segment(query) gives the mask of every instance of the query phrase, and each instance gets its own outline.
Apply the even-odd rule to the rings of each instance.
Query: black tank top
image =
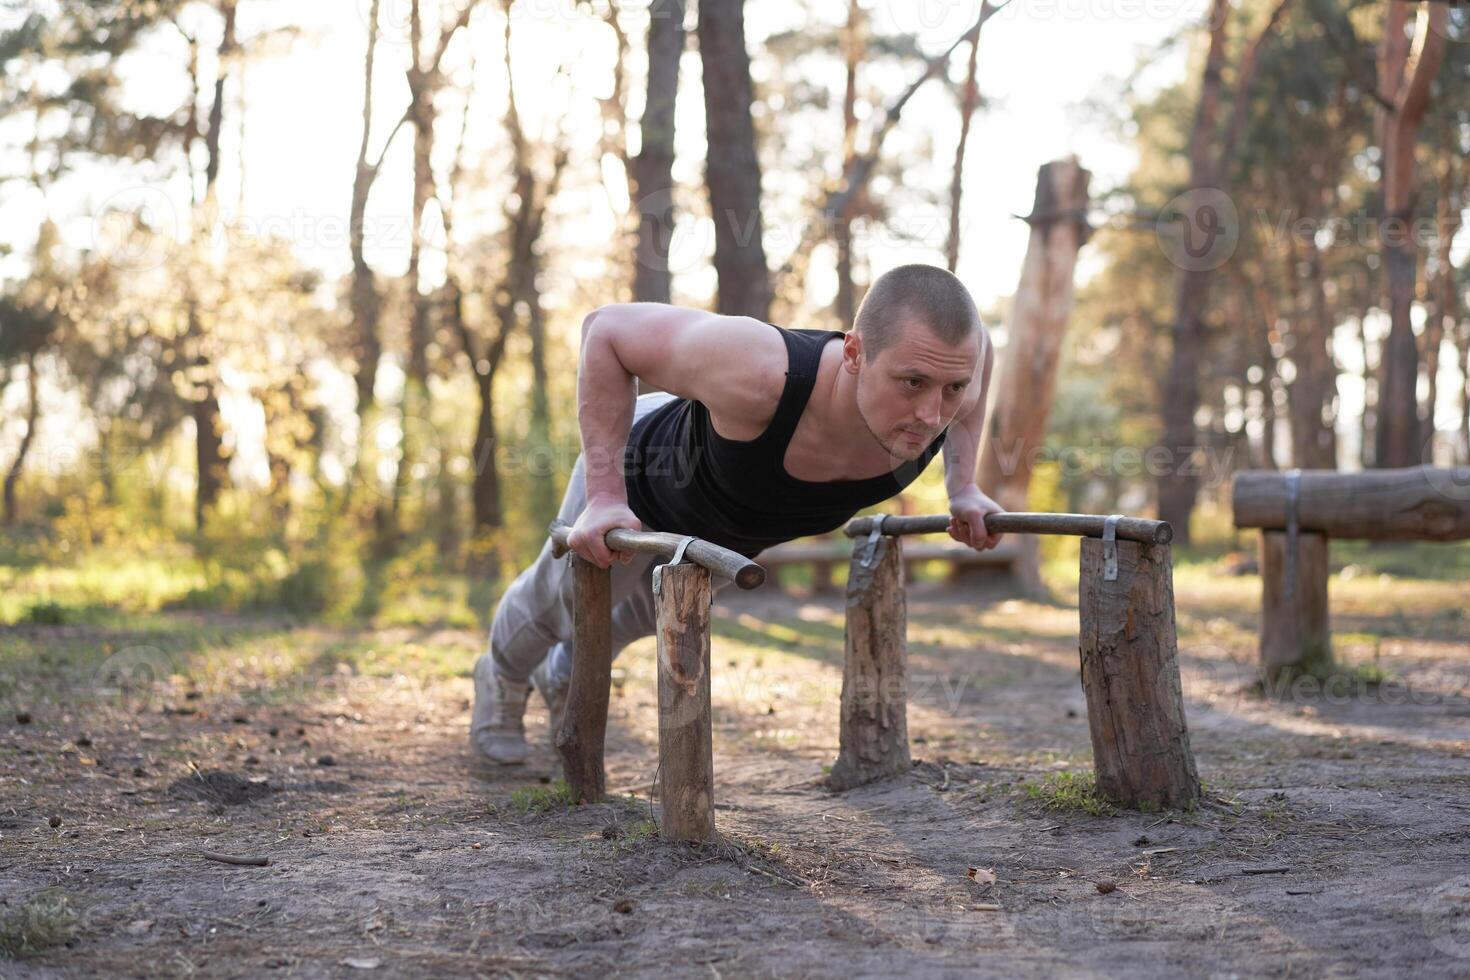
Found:
[[[777,327],[789,352],[786,379],[775,413],[766,430],[753,440],[728,440],[714,431],[707,408],[699,401],[676,398],[639,419],[631,429],[625,457],[625,483],[630,508],[647,529],[693,535],[753,558],[766,547],[803,536],[830,532],[861,510],[890,498],[915,480],[940,450],[946,433],[941,431],[919,457],[886,474],[864,480],[806,481],[789,476],[783,465],[786,450],[815,385],[822,350],[827,343],[844,335],[842,331]]]

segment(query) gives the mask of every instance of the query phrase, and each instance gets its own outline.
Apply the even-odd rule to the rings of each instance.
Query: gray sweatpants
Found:
[[[489,648],[481,657],[491,657],[498,677],[524,684],[549,653],[549,669],[554,686],[563,686],[569,681],[571,670],[573,583],[570,557],[553,558],[549,537],[534,562],[517,576],[500,599],[489,633]],[[669,561],[665,556],[635,555],[627,565],[615,561],[611,567],[611,637],[613,658],[632,641],[656,632],[652,584],[652,566]],[[584,457],[578,454],[557,517],[571,526],[586,506]],[[664,392],[653,392],[636,398],[634,421],[677,396]],[[713,592],[733,582],[732,578],[712,572],[711,585]]]

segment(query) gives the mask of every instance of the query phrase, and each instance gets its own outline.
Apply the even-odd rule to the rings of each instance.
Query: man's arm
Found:
[[[951,511],[951,521],[948,531],[954,539],[982,551],[997,546],[1002,535],[988,533],[984,521],[985,514],[1002,512],[999,506],[976,485],[979,445],[984,426],[993,360],[993,347],[988,332],[982,333],[984,351],[979,394],[975,404],[949,425],[944,445],[945,484]]]
[[[775,330],[761,321],[658,303],[632,303],[601,306],[584,319],[578,381],[578,405],[588,502],[569,535],[569,546],[583,557],[606,569],[613,560],[631,561],[631,553],[611,553],[603,539],[608,530],[619,527],[641,529],[641,523],[628,507],[622,465],[636,398],[636,377],[677,396],[702,401],[714,416],[735,427],[769,418],[777,395],[770,390],[771,378],[782,378],[787,364],[784,344]]]

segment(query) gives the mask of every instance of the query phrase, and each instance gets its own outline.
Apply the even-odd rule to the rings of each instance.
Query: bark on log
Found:
[[[1260,635],[1261,668],[1268,684],[1303,673],[1311,673],[1330,665],[1332,659],[1328,607],[1328,538],[1325,534],[1311,532],[1299,533],[1295,561],[1288,560],[1288,534],[1270,530],[1261,532],[1260,561],[1263,590]]]
[[[570,557],[573,563],[574,591],[572,670],[564,715],[555,740],[556,748],[563,762],[564,774],[577,802],[601,802],[605,792],[604,749],[611,679],[611,573],[574,554]]]
[[[1080,584],[1080,645],[1081,677],[1087,704],[1098,792],[1116,803],[1135,808],[1190,808],[1199,800],[1200,786],[1189,741],[1178,668],[1170,548],[1127,541],[1116,541],[1116,579],[1105,579],[1105,542],[1088,538],[1081,541]]]
[[[1417,539],[1446,541],[1470,538],[1470,467],[1451,468],[1411,467],[1348,473],[1326,470],[1301,470],[1297,502],[1299,529],[1321,532],[1331,537],[1393,540]],[[1287,475],[1273,471],[1243,471],[1235,476],[1233,487],[1234,525],[1284,531],[1286,526],[1289,495]]]
[[[691,563],[663,566],[655,599],[657,625],[658,697],[662,815],[660,834],[664,840],[714,841],[716,837],[713,806],[714,784],[712,752],[710,653],[710,570]]]
[[[841,791],[885,776],[909,770],[911,761],[906,721],[906,608],[901,540],[895,537],[880,536],[870,566],[861,564],[866,548],[861,542],[854,549],[847,587],[844,676],[841,694],[839,754],[828,779],[829,788]]]

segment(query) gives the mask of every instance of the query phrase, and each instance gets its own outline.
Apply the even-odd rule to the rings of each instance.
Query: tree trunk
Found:
[[[674,160],[675,110],[680,62],[685,46],[685,0],[654,0],[649,9],[647,97],[641,123],[641,148],[632,166],[639,219],[633,286],[634,302],[671,302],[671,270],[669,266],[669,250],[676,218],[673,197],[672,165]]]
[[[965,154],[967,149],[973,116],[979,102],[979,96],[977,83],[979,30],[975,29],[970,39],[970,48],[965,78],[960,95],[960,130],[951,178],[949,226],[946,244],[946,268],[951,272],[956,272],[960,243],[962,184]],[[989,0],[984,0],[982,10],[989,5]]]
[[[763,244],[760,170],[751,111],[752,87],[744,33],[743,0],[700,0],[698,34],[700,47],[707,126],[706,180],[715,232],[714,263],[718,278],[717,313],[767,319],[772,291]]]
[[[479,398],[479,415],[472,450],[473,477],[472,488],[472,509],[476,531],[498,528],[503,524],[500,477],[496,457],[496,426],[493,393],[493,373],[476,375]]]
[[[1030,223],[1030,237],[1015,298],[1008,345],[1003,355],[988,430],[983,442],[977,482],[1007,510],[1025,510],[1034,452],[1043,442],[1053,398],[1059,354],[1073,304],[1075,267],[1080,248],[1089,234],[1086,218],[1090,174],[1072,157],[1042,165],[1039,172]]]
[[[26,388],[27,392],[26,427],[17,449],[16,455],[5,477],[3,491],[3,526],[13,527],[17,520],[16,487],[34,438],[39,419],[39,398],[36,365],[36,355],[33,350],[27,356],[26,362],[27,370]],[[0,392],[5,388],[0,383]]]
[[[365,258],[365,214],[370,191],[378,172],[377,167],[369,164],[368,155],[373,99],[373,75],[378,34],[378,14],[381,0],[372,0],[368,17],[368,43],[365,61],[361,140],[354,176],[350,206],[349,244],[352,267],[350,298],[356,403],[360,433],[367,428],[366,419],[373,405],[375,377],[382,352],[378,329],[380,310],[380,300],[373,272]]]
[[[1179,544],[1190,543],[1190,522],[1200,482],[1190,459],[1200,441],[1194,417],[1199,405],[1199,357],[1205,341],[1204,320],[1214,268],[1230,257],[1228,252],[1212,247],[1221,239],[1233,250],[1232,233],[1238,234],[1238,228],[1223,228],[1225,239],[1205,238],[1205,252],[1196,256],[1194,236],[1199,230],[1212,237],[1221,223],[1215,212],[1220,196],[1228,200],[1233,153],[1244,128],[1259,52],[1292,0],[1280,0],[1241,58],[1232,103],[1232,111],[1222,137],[1218,132],[1230,8],[1230,0],[1212,0],[1209,23],[1210,37],[1197,110],[1189,141],[1189,187],[1193,197],[1187,199],[1181,250],[1173,256],[1178,268],[1175,292],[1175,317],[1171,333],[1171,354],[1163,390],[1163,440],[1171,460],[1157,483],[1159,517],[1174,526]]]
[[[1330,349],[1332,321],[1326,298],[1322,255],[1313,238],[1306,236],[1301,244],[1305,254],[1300,257],[1306,268],[1305,274],[1295,277],[1301,293],[1292,322],[1294,342],[1291,354],[1297,374],[1289,389],[1294,465],[1299,468],[1331,469],[1336,467],[1336,442],[1334,430],[1337,370]],[[1295,239],[1288,243],[1296,266]]]
[[[556,493],[555,455],[552,444],[546,356],[545,316],[540,297],[533,292],[526,297],[529,306],[528,327],[532,373],[530,436],[529,452],[524,455],[531,467],[532,485],[532,519],[535,527],[545,527],[558,515],[559,499]],[[539,265],[539,259],[532,254],[532,266]],[[533,270],[530,280],[534,287],[536,277]]]
[[[1457,161],[1450,157],[1442,166],[1436,211],[1435,272],[1432,293],[1428,306],[1430,315],[1424,332],[1425,350],[1425,364],[1428,386],[1424,415],[1426,432],[1431,441],[1426,451],[1426,461],[1430,461],[1433,438],[1437,431],[1435,417],[1439,397],[1438,381],[1441,348],[1447,332],[1453,341],[1458,319],[1458,290],[1452,258],[1452,245],[1460,224],[1460,200],[1454,181]]]
[[[1431,85],[1442,61],[1447,31],[1448,6],[1431,3],[1421,12],[1412,45],[1405,31],[1410,4],[1388,4],[1379,64],[1379,90],[1390,98],[1394,107],[1379,112],[1379,137],[1383,154],[1382,181],[1384,224],[1380,237],[1391,327],[1381,361],[1381,382],[1378,401],[1375,464],[1380,467],[1403,467],[1426,461],[1421,443],[1417,392],[1419,358],[1411,320],[1418,256],[1412,233],[1416,171],[1415,152],[1419,130],[1429,103]]]

